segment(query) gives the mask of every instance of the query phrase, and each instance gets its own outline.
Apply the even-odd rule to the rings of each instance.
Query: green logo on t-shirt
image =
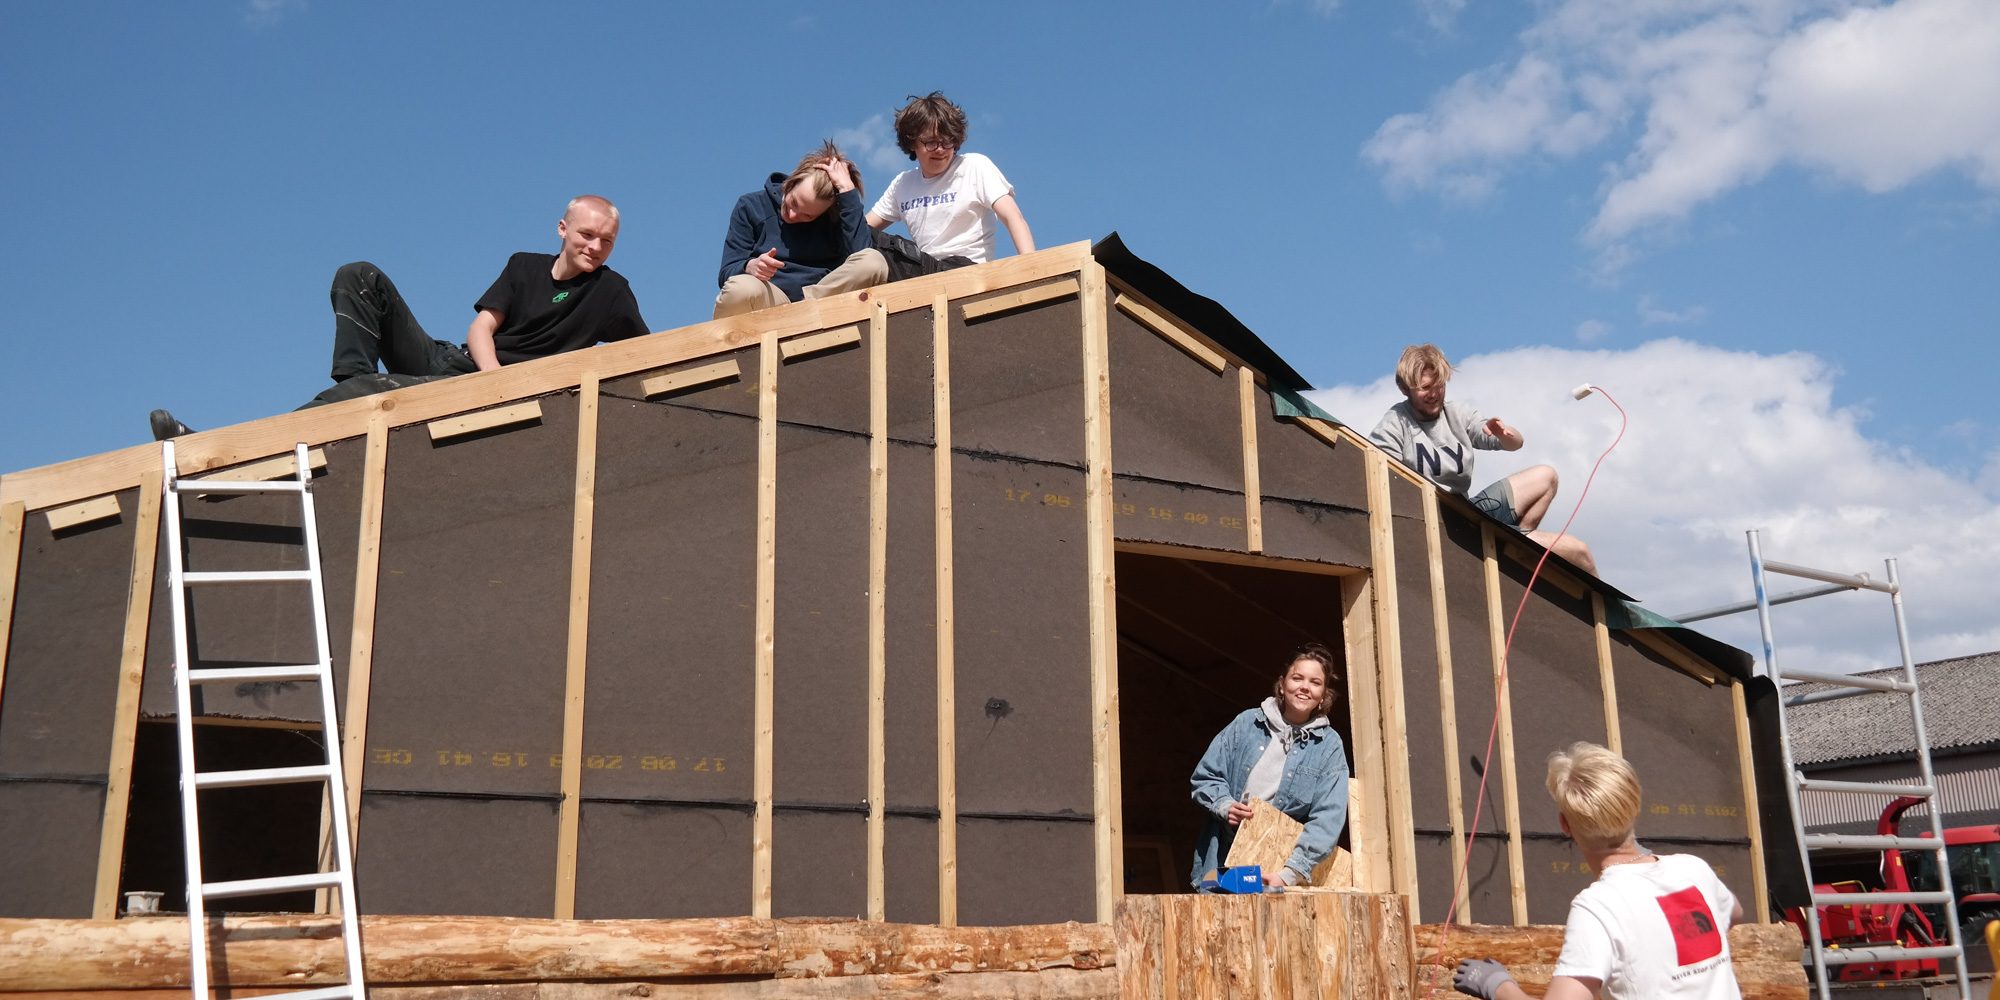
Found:
[[[566,290],[557,293],[551,300],[552,304],[563,302],[571,293]]]

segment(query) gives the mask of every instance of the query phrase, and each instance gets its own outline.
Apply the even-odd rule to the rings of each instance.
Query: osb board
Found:
[[[391,432],[384,508],[365,789],[550,794],[558,789],[575,479],[576,401],[570,394],[542,398],[542,423],[433,445],[421,426]]]
[[[362,909],[369,914],[441,914],[545,917],[553,914],[557,802],[545,801],[394,794],[363,794],[356,875]]]
[[[1092,812],[1088,603],[1082,473],[1060,467],[971,457],[953,455],[956,744],[958,805],[961,812]]]
[[[600,390],[604,397],[646,402],[642,383],[655,377],[727,363],[735,363],[738,373],[735,377],[656,395],[648,401],[654,403],[690,407],[753,417],[758,415],[759,346],[716,354],[662,368],[604,381]]]
[[[1254,388],[1257,423],[1258,464],[1261,492],[1267,497],[1297,500],[1363,510],[1368,508],[1362,447],[1346,443],[1330,445],[1292,420],[1276,418],[1269,393],[1261,387]]]
[[[1424,521],[1394,517],[1392,525],[1396,571],[1405,732],[1408,755],[1409,792],[1413,822],[1417,829],[1449,830],[1443,734],[1440,707],[1442,703],[1432,585]],[[1483,746],[1484,731],[1472,735],[1461,730],[1456,735],[1462,750],[1470,737],[1477,736]],[[1419,899],[1428,911],[1431,901],[1428,893],[1420,889]]]
[[[196,662],[209,667],[305,664],[317,659],[310,588],[302,583],[194,587],[189,590],[190,653]],[[186,498],[182,505],[187,571],[303,570],[307,568],[299,497],[274,494]],[[365,439],[353,438],[326,444],[327,465],[312,478],[329,642],[337,694],[344,694],[352,620],[356,546],[366,453]],[[318,686],[302,682],[198,686],[195,697],[198,715],[322,723]],[[169,563],[163,527],[155,571],[153,609],[150,621],[142,712],[148,718],[171,718],[174,712],[172,607],[168,584]]]
[[[1368,539],[1368,519],[1365,513],[1347,508],[1316,505],[1293,501],[1265,499],[1260,506],[1263,524],[1263,554],[1350,567],[1366,567],[1372,564]]]
[[[1114,531],[1118,540],[1146,541],[1240,552],[1248,548],[1243,496],[1239,494],[1120,476],[1114,478]]]
[[[959,857],[959,923],[963,925],[1003,925],[1093,921],[1095,913],[1091,822],[961,818],[958,831]]]
[[[751,818],[748,808],[703,807],[586,800],[581,808],[576,911],[578,919],[653,919],[736,916],[750,912]],[[553,855],[545,866],[553,871]]]
[[[586,757],[582,788],[585,796],[647,799],[748,800],[751,793],[757,455],[757,424],[754,419],[673,405],[606,399],[600,402],[584,740]],[[560,661],[551,672],[561,684]]]
[[[892,443],[888,451],[888,507],[885,600],[884,755],[886,808],[938,808],[937,734],[935,494],[932,447]],[[890,865],[890,893],[893,906],[898,865]],[[935,920],[934,874],[928,911]],[[934,829],[930,856],[935,858]]]
[[[101,780],[108,768],[109,740],[118,683],[137,506],[137,489],[117,494],[123,514],[115,520],[97,521],[53,535],[44,516],[30,515],[23,524],[15,603],[0,709],[0,775],[11,777],[84,777]],[[86,830],[48,831],[41,835],[88,840],[94,854],[96,819]]]
[[[866,798],[868,665],[869,447],[868,439],[783,425],[778,433],[777,490],[774,794],[777,801],[853,805]]]
[[[1574,600],[1545,581],[1537,580],[1534,596],[1521,606],[1525,583],[1531,570],[1504,556],[1499,559],[1501,604],[1506,626],[1518,621],[1512,640],[1508,664],[1521,818],[1524,832],[1560,835],[1558,812],[1544,790],[1547,755],[1579,741],[1606,742],[1602,690],[1596,657],[1595,633],[1586,603]],[[1733,744],[1733,730],[1725,726],[1717,735]]]
[[[98,839],[105,794],[101,783],[8,780],[0,783],[0,842],[8,846],[0,855],[0,916],[32,918],[89,918],[92,914]]]
[[[1084,460],[1083,417],[1084,403],[1080,304],[1074,295],[966,323],[960,310],[951,309],[950,338],[951,441],[955,450],[1004,455],[1081,466]]]
[[[1635,768],[1645,793],[1640,829],[1651,836],[1709,838],[1744,841],[1748,839],[1731,696],[1725,683],[1709,687],[1657,661],[1654,653],[1613,632],[1612,657],[1616,678],[1624,752]]]
[[[1237,379],[1233,367],[1218,375],[1118,309],[1109,310],[1109,346],[1114,470],[1118,473],[1237,492],[1243,489],[1243,464]]]
[[[928,816],[891,814],[885,817],[885,918],[891,922],[924,924],[937,922],[938,917],[937,817],[934,812]],[[961,858],[964,852],[961,828]]]
[[[773,819],[773,884],[772,917],[864,917],[867,909],[866,864],[866,817],[856,802],[852,811],[836,812],[776,809]],[[892,859],[921,864],[922,858]]]

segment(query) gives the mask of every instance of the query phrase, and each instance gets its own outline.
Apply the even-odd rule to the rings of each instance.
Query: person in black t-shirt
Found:
[[[618,210],[609,200],[590,194],[571,199],[556,231],[562,241],[559,254],[514,253],[493,285],[480,297],[463,346],[429,337],[385,273],[369,262],[349,263],[336,270],[330,293],[335,324],[331,374],[336,384],[304,405],[313,406],[584,348],[598,343],[637,337],[648,331],[626,278],[604,265],[614,248],[619,228]],[[156,440],[191,431],[166,410],[154,410],[150,418]]]

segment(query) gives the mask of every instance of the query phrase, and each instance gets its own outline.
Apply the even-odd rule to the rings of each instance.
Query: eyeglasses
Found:
[[[956,141],[942,137],[932,137],[915,140],[915,145],[921,148],[937,150],[949,149],[956,147]]]

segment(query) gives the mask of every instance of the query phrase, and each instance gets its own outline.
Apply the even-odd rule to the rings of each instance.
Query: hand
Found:
[[[778,270],[785,266],[783,262],[776,258],[776,248],[772,248],[762,255],[751,259],[745,266],[745,273],[761,281],[770,282]]]
[[[1510,429],[1499,417],[1493,417],[1484,422],[1483,428],[1487,434],[1497,437],[1506,437]]]
[[[1254,809],[1249,804],[1238,802],[1231,802],[1224,817],[1228,824],[1232,826],[1238,825],[1252,815]]]
[[[834,183],[837,190],[842,193],[854,190],[855,186],[849,167],[845,160],[835,159],[818,164],[819,168],[825,172]]]
[[[1458,992],[1488,1000],[1495,1000],[1502,985],[1514,982],[1505,965],[1490,959],[1468,959],[1460,962],[1453,974],[1453,986]]]

